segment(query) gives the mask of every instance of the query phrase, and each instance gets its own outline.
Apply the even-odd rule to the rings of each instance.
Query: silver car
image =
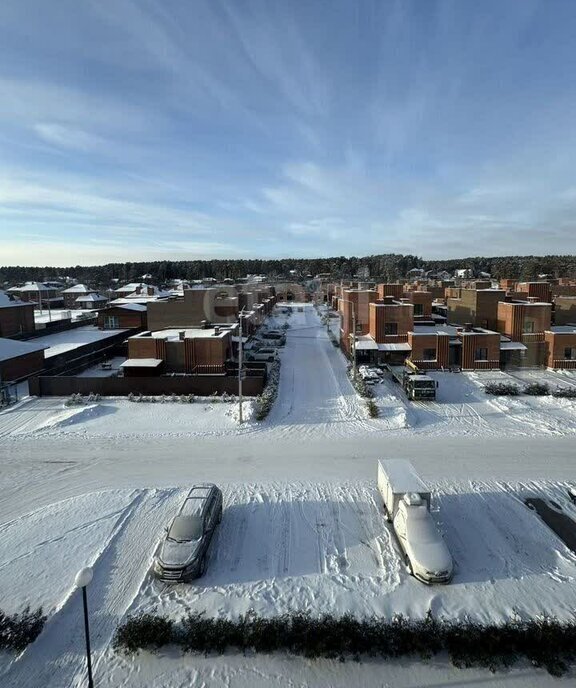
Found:
[[[154,559],[153,572],[156,577],[166,582],[187,582],[203,575],[206,568],[207,551],[217,526],[221,522],[223,501],[221,490],[213,484],[203,484],[192,487],[179,511],[165,531],[165,535]]]

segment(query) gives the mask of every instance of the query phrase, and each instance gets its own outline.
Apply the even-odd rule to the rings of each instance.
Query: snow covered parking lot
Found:
[[[423,618],[429,609],[438,617],[475,618],[482,622],[499,621],[516,614],[523,617],[547,614],[570,619],[576,604],[576,557],[518,497],[528,492],[558,500],[574,518],[576,512],[567,501],[566,485],[547,483],[515,484],[494,483],[434,485],[434,515],[455,558],[456,572],[452,585],[428,587],[412,579],[405,570],[373,482],[303,483],[231,484],[224,487],[224,517],[211,547],[206,575],[192,584],[167,585],[151,577],[150,564],[164,527],[187,492],[182,489],[112,491],[89,494],[60,502],[3,525],[3,548],[0,563],[0,587],[15,599],[36,605],[42,601],[51,616],[40,638],[15,661],[4,657],[3,685],[26,687],[75,685],[83,671],[76,655],[80,620],[77,595],[72,594],[72,579],[77,568],[88,561],[96,572],[90,588],[96,671],[111,677],[125,661],[109,649],[114,630],[126,615],[141,612],[162,613],[177,619],[189,611],[203,611],[210,616],[232,618],[251,609],[264,616],[293,612],[391,616],[396,613]]]

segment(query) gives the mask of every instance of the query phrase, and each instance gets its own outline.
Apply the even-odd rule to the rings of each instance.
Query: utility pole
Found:
[[[239,319],[239,345],[238,368],[238,385],[239,407],[239,423],[243,424],[243,405],[242,386],[243,364],[243,318],[244,308],[243,306]]]

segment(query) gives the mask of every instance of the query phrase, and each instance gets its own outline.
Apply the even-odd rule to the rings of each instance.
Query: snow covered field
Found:
[[[575,402],[564,398],[488,398],[481,389],[485,381],[508,373],[434,374],[440,382],[438,402],[409,404],[391,380],[375,387],[381,417],[372,421],[347,380],[345,359],[331,343],[311,305],[291,315],[277,403],[265,422],[237,425],[230,404],[194,403],[137,404],[114,398],[67,409],[62,398],[28,399],[0,413],[0,587],[6,612],[42,604],[51,617],[40,638],[17,659],[0,654],[0,686],[79,686],[83,678],[81,601],[71,588],[76,569],[89,562],[96,568],[89,595],[98,686],[267,686],[436,685],[545,686],[559,683],[527,665],[497,677],[481,670],[455,671],[442,657],[424,665],[414,661],[345,663],[276,656],[202,658],[165,654],[126,660],[108,647],[115,628],[128,611],[157,610],[176,616],[191,608],[217,616],[234,615],[250,607],[265,615],[292,610],[421,615],[428,610],[452,617],[468,613],[484,620],[544,612],[567,618],[576,607],[576,558],[518,498],[525,492],[545,494],[564,504],[566,487],[574,480]],[[453,585],[428,588],[409,578],[402,566],[375,489],[376,458],[409,457],[423,477],[434,485],[434,515],[457,561]],[[191,483],[210,479],[224,487],[226,510],[205,578],[195,585],[167,588],[151,579],[147,570],[163,527]],[[576,384],[576,375],[523,370],[526,380],[561,377],[564,385]]]

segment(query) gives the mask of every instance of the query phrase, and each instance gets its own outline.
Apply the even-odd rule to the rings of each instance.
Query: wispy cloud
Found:
[[[572,71],[576,8],[572,3],[487,0],[481,3],[397,0],[358,4],[337,0],[302,3],[274,0],[173,0],[130,0],[47,3],[4,0],[0,8],[0,262],[84,262],[157,256],[258,255],[262,256],[353,254],[398,251],[438,257],[483,252],[548,252],[552,236],[557,250],[576,252],[574,159],[576,155],[575,92]]]

